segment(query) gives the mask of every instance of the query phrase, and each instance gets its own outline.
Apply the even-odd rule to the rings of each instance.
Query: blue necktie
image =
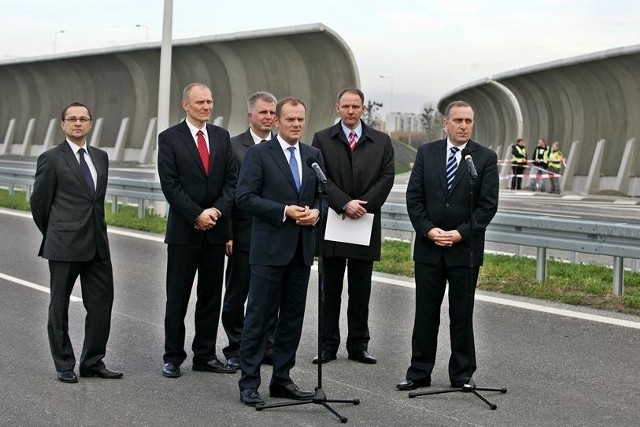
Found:
[[[79,161],[81,169],[88,186],[90,189],[92,194],[95,194],[95,185],[89,168],[84,157],[85,149],[81,148],[78,152],[79,152]]]
[[[290,154],[290,158],[289,163],[293,178],[296,185],[296,188],[299,192],[301,186],[299,173],[298,164],[295,156],[295,152],[296,148],[294,147],[288,147],[287,150],[289,150]]]
[[[447,162],[446,169],[447,186],[447,190],[450,191],[453,183],[458,165],[456,159],[456,153],[460,150],[456,147],[451,147]]]

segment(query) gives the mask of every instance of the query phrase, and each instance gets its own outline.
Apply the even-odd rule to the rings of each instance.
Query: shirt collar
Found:
[[[349,135],[353,130],[356,134],[356,140],[359,140],[362,135],[362,122],[359,122],[358,126],[354,129],[351,129],[344,125],[344,124],[341,120],[340,123],[343,131],[348,141]]]
[[[459,149],[459,153],[460,152],[465,149],[468,143],[468,141],[465,143],[461,145],[457,146],[453,145],[450,140],[448,136],[447,139],[447,152],[449,152],[452,147],[455,147]]]
[[[75,156],[76,154],[77,156],[78,151],[83,148],[84,148],[87,153],[88,153],[88,147],[86,141],[85,142],[84,146],[80,146],[72,142],[65,138],[65,139],[73,151]]]
[[[258,144],[262,142],[263,138],[260,137],[249,127],[250,134],[255,144]],[[265,139],[268,140],[272,139],[272,135],[271,134]]]
[[[198,128],[189,122],[189,120],[185,118],[185,120],[184,120],[188,127],[190,131],[190,132],[194,138],[195,139],[197,132],[201,130],[204,134],[205,138],[207,138],[208,137],[206,129],[206,123],[204,124],[202,128]]]
[[[299,149],[299,141],[298,141],[293,145],[290,144],[281,138],[281,137],[278,133],[277,138],[277,139],[283,151],[288,151],[286,150],[290,147],[295,147],[298,151]]]

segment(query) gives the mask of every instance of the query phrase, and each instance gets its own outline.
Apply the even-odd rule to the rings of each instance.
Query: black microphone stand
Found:
[[[321,356],[322,346],[322,331],[324,304],[325,300],[324,285],[324,271],[322,249],[321,243],[324,239],[323,231],[323,214],[324,210],[323,201],[323,196],[325,184],[320,179],[316,179],[317,182],[316,195],[319,201],[319,218],[317,224],[316,252],[318,256],[318,350],[317,354]],[[339,413],[328,404],[331,403],[351,403],[358,406],[360,399],[343,400],[327,399],[326,395],[322,387],[322,367],[323,363],[319,360],[317,365],[318,377],[314,396],[309,400],[279,403],[259,405],[255,406],[257,411],[270,408],[304,405],[307,404],[318,404],[323,406],[337,417],[342,423],[346,423],[348,419]]]
[[[476,177],[469,173],[469,212],[470,238],[469,242],[470,248],[469,257],[468,304],[468,343],[469,349],[473,348],[473,340],[472,336],[473,328],[472,322],[474,299],[475,276],[474,261],[474,230],[473,213],[474,207],[473,188]],[[507,392],[507,388],[478,387],[472,379],[473,370],[471,360],[469,363],[467,377],[462,387],[445,390],[428,391],[420,392],[409,392],[409,398],[413,398],[418,396],[431,395],[460,392],[473,394],[487,404],[491,410],[497,409],[497,405],[493,404],[477,391],[495,391],[503,394]]]

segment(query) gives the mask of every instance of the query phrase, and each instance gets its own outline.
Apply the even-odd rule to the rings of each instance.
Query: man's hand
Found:
[[[355,199],[348,202],[345,206],[345,210],[344,214],[353,219],[357,219],[363,216],[367,212],[364,206],[368,202],[356,199]]]
[[[296,221],[296,224],[303,226],[309,226],[314,225],[317,221],[319,217],[319,209],[310,209],[307,207],[305,207],[305,211],[300,215]]]
[[[215,226],[219,218],[218,211],[212,208],[208,208],[203,211],[197,218],[194,224],[194,227],[196,230],[203,231],[209,230]]]
[[[446,231],[439,228],[433,228],[426,233],[426,237],[433,241],[437,246],[450,247],[462,240],[462,236],[460,234],[457,230]]]
[[[285,215],[290,218],[297,221],[298,219],[304,215],[308,210],[308,208],[300,207],[302,206],[292,205],[287,205],[285,211]]]
[[[233,240],[228,240],[225,245],[225,255],[229,257],[233,255]]]

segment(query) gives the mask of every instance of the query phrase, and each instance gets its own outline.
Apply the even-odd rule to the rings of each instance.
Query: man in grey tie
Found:
[[[92,114],[86,106],[77,102],[71,104],[64,109],[61,116],[61,126],[65,134],[65,141],[40,155],[38,159],[33,191],[30,199],[33,218],[43,237],[38,255],[49,260],[50,280],[50,301],[48,317],[48,330],[50,347],[59,380],[66,383],[78,382],[74,369],[76,361],[68,331],[68,310],[70,298],[76,279],[80,277],[83,302],[87,312],[85,326],[85,338],[79,367],[81,376],[111,379],[122,378],[122,373],[106,369],[103,360],[109,335],[112,305],[114,296],[112,268],[104,214],[104,202],[107,184],[108,168],[108,156],[104,151],[87,145],[86,137],[92,127]]]

